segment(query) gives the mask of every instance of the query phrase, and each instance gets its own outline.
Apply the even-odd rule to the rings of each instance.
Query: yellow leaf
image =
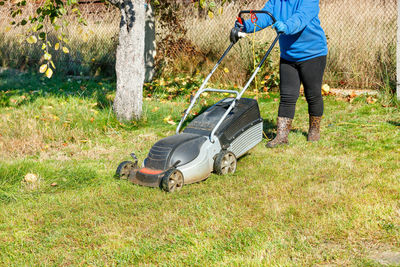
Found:
[[[328,84],[324,84],[322,87],[322,92],[326,94],[328,94],[330,91],[330,86]]]
[[[53,61],[50,61],[51,66],[55,69],[56,69],[55,65]]]
[[[54,48],[56,51],[59,50],[60,44],[58,43],[56,43]]]
[[[224,72],[227,73],[229,73],[229,69],[228,68],[224,68]]]
[[[52,69],[50,68],[48,68],[45,74],[47,78],[51,79],[50,78],[52,77],[53,73]]]
[[[222,15],[223,13],[223,8],[221,8],[223,7],[219,8],[219,14]]]
[[[172,120],[171,115],[168,116],[163,119],[164,123],[165,122],[172,125],[173,125],[177,124]]]
[[[5,31],[6,33],[10,31],[11,29],[10,25],[9,27],[8,25],[5,29]]]
[[[212,19],[214,18],[214,13],[211,11],[209,11],[208,14],[209,18]]]
[[[51,54],[50,54],[46,52],[44,55],[44,59],[47,60],[51,60],[52,57]]]
[[[67,47],[63,47],[62,49],[65,54],[68,54],[69,53],[69,49]]]
[[[168,116],[163,119],[164,122],[168,122],[166,121],[171,120],[171,115]]]
[[[33,35],[29,37],[25,40],[30,44],[32,44],[37,43],[37,39],[36,36]]]
[[[44,65],[41,65],[39,70],[41,74],[42,73],[45,73],[48,67],[47,64],[42,64]]]

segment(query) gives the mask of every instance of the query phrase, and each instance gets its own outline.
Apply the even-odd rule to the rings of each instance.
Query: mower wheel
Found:
[[[127,180],[129,177],[131,171],[135,169],[136,166],[137,165],[130,161],[125,161],[121,163],[120,164],[116,171],[116,177],[121,179],[123,180]]]
[[[237,165],[237,161],[236,157],[232,152],[224,150],[217,154],[214,163],[214,170],[217,174],[222,175],[229,174],[233,174],[236,170]]]
[[[164,191],[169,192],[173,192],[181,190],[184,184],[184,178],[182,172],[176,169],[172,169],[165,173],[165,174],[162,179],[161,183],[161,187]]]

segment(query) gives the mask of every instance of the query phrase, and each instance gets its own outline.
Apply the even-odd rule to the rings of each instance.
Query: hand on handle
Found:
[[[272,28],[276,30],[278,34],[279,33],[286,34],[288,29],[287,30],[287,26],[284,22],[280,21],[278,21],[273,24]]]
[[[235,26],[234,27],[239,29],[241,32],[245,32],[245,25],[243,21],[240,17],[238,17],[235,23]]]

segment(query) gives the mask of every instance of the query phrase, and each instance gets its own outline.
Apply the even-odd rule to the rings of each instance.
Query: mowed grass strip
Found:
[[[308,126],[307,104],[303,98],[299,99],[289,146],[266,150],[264,141],[239,160],[237,173],[226,176],[213,175],[204,182],[186,186],[177,194],[168,194],[156,189],[141,187],[113,178],[116,167],[134,151],[142,161],[156,140],[174,134],[175,127],[163,119],[169,116],[176,123],[188,103],[185,98],[169,101],[149,99],[144,102],[144,119],[138,123],[119,124],[113,116],[110,104],[104,97],[112,92],[113,83],[105,81],[73,81],[41,84],[40,79],[26,83],[11,83],[3,77],[1,88],[4,103],[0,109],[0,265],[78,265],[223,266],[265,266],[341,265],[376,266],[394,259],[400,254],[400,134],[399,129],[400,115],[397,107],[384,107],[378,102],[369,105],[363,96],[350,103],[339,101],[332,97],[325,98],[325,114],[322,126],[322,141],[308,144],[306,137]],[[273,135],[278,104],[277,95],[271,94],[269,98],[264,94],[259,100],[267,137]],[[12,104],[4,95],[17,99],[28,91],[38,91],[37,96]],[[23,180],[27,172],[38,176],[37,186],[31,188]],[[392,255],[383,259],[376,255]]]

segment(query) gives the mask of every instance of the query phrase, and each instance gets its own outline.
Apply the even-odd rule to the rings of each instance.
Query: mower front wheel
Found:
[[[232,152],[223,150],[219,153],[216,156],[214,163],[214,170],[217,174],[222,175],[229,174],[233,174],[236,170],[237,165],[237,161],[236,157]]]
[[[182,172],[176,169],[174,169],[165,173],[165,174],[162,179],[161,183],[161,187],[164,191],[169,192],[173,192],[181,190],[184,184],[184,178]]]
[[[127,180],[129,177],[131,171],[135,169],[136,165],[136,164],[130,161],[125,161],[121,163],[120,164],[116,171],[116,177],[121,179],[123,180]]]

